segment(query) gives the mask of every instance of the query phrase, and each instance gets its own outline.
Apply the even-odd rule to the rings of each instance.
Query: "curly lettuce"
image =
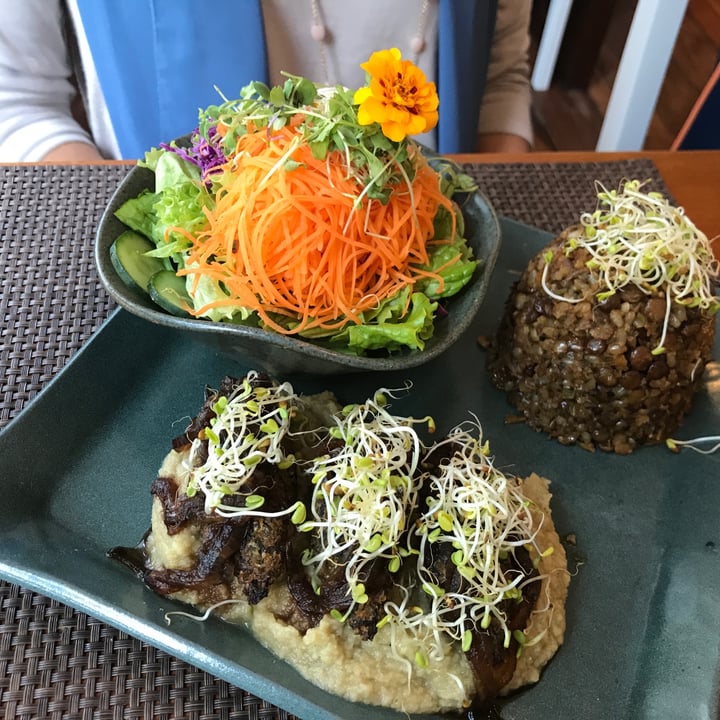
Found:
[[[430,339],[434,332],[434,316],[437,305],[421,292],[410,293],[409,287],[383,302],[376,310],[364,314],[362,323],[349,325],[331,338],[331,343],[344,345],[353,354],[364,354],[368,351],[385,350],[391,352],[406,348],[413,350],[423,350],[426,341]],[[409,311],[405,312],[408,300],[409,293]]]
[[[172,228],[182,228],[186,233],[194,234],[208,226],[204,208],[214,206],[214,198],[200,178],[200,170],[174,153],[154,150],[147,153],[144,165],[155,172],[155,191],[144,190],[138,197],[129,199],[119,207],[115,213],[116,217],[132,229],[144,235],[154,242],[157,248],[148,254],[162,258],[171,258],[179,268],[184,265],[183,252],[191,245],[186,235]]]

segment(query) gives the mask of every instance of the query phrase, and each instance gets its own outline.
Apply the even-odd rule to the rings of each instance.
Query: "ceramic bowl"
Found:
[[[422,351],[409,351],[377,356],[357,356],[316,344],[311,341],[286,336],[267,330],[207,320],[175,316],[165,311],[142,293],[127,286],[117,274],[110,260],[109,249],[114,240],[127,228],[113,214],[127,200],[138,195],[145,189],[154,190],[154,174],[148,169],[136,166],[129,171],[112,196],[102,215],[95,239],[95,261],[101,281],[114,301],[124,309],[152,323],[169,327],[216,346],[218,350],[241,361],[272,373],[333,374],[367,371],[393,371],[422,365],[447,350],[468,328],[483,302],[500,246],[500,230],[496,214],[485,197],[479,193],[470,194],[462,202],[467,238],[479,263],[472,281],[459,293],[445,302],[447,316],[436,318],[434,336],[427,341]]]

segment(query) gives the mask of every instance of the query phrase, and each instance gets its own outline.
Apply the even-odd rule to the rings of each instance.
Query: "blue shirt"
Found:
[[[207,3],[202,0],[128,0],[117,1],[78,0],[78,6],[122,156],[128,158],[142,157],[149,148],[190,132],[196,125],[198,109],[217,102],[216,88],[239,88],[254,80],[267,81],[267,53],[260,0],[214,0],[210,17]],[[473,152],[476,145],[478,116],[485,83],[497,8],[497,0],[439,0],[438,27],[437,87],[440,99],[440,116],[437,130],[438,150],[442,153]]]

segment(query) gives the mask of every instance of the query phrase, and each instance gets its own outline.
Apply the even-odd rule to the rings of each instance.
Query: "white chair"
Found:
[[[596,147],[597,151],[630,151],[642,149],[650,122],[689,0],[638,0],[629,32],[625,44]],[[546,19],[531,80],[534,89],[540,91],[548,90],[572,5],[572,0],[551,0]]]
[[[551,0],[548,9],[532,73],[531,84],[534,90],[544,92],[550,87],[559,51],[564,35],[573,0]]]

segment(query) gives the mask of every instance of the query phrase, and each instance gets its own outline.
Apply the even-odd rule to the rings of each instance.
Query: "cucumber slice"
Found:
[[[161,259],[144,255],[147,251],[155,249],[153,243],[142,235],[132,230],[128,230],[122,233],[113,243],[110,248],[110,258],[112,264],[122,281],[129,286],[147,293],[149,282],[152,276],[164,267]]]
[[[189,305],[192,305],[191,300],[186,290],[186,281],[184,277],[179,277],[174,271],[163,269],[153,275],[150,280],[148,288],[151,299],[165,310],[176,316],[186,317],[190,315],[185,308]]]

